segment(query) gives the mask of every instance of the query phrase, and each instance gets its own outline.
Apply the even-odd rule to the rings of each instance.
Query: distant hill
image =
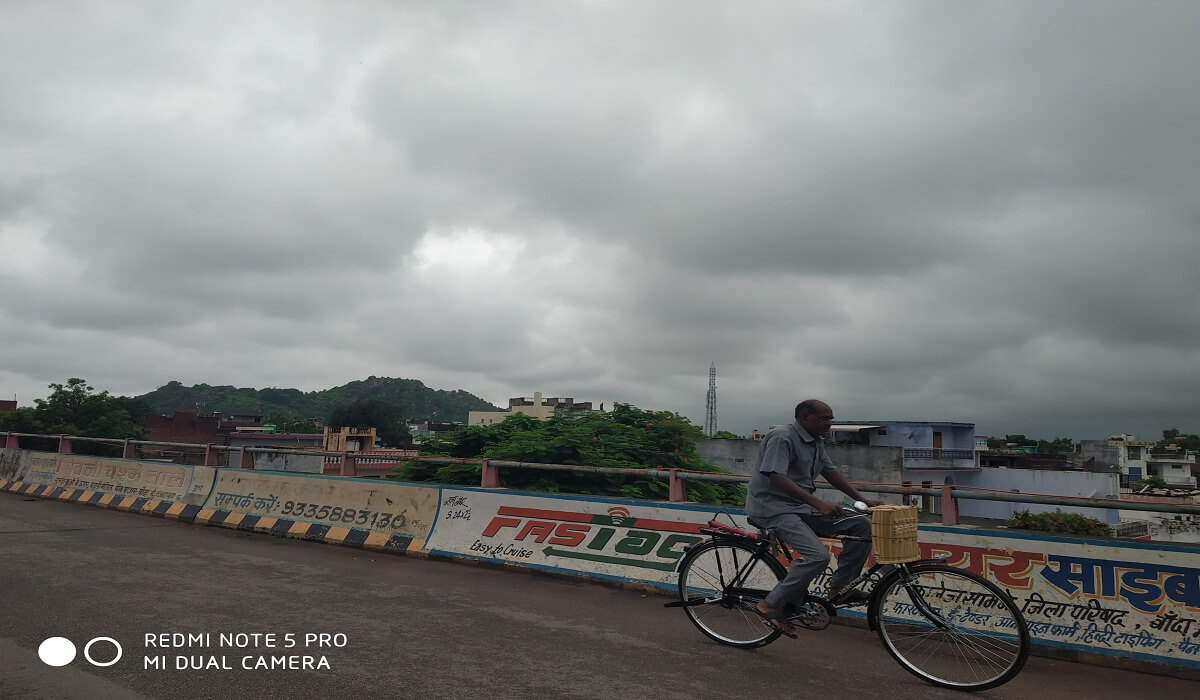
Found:
[[[466,422],[470,410],[495,411],[503,410],[463,390],[450,391],[430,389],[417,380],[370,376],[366,379],[321,391],[305,392],[295,389],[259,389],[201,384],[188,387],[177,381],[172,381],[152,392],[136,397],[148,404],[154,414],[170,415],[177,409],[194,409],[203,414],[218,412],[226,415],[239,414],[263,415],[268,422],[317,417],[326,418],[335,408],[361,400],[376,399],[398,405],[406,419],[413,418]]]

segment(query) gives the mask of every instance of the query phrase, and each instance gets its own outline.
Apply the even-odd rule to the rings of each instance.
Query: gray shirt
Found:
[[[776,472],[784,474],[804,490],[814,494],[816,488],[813,480],[819,475],[825,475],[834,468],[824,446],[824,440],[811,436],[799,423],[794,422],[771,431],[764,440],[757,457],[756,466],[749,483],[745,511],[749,517],[768,517],[785,513],[816,513],[816,509],[804,502],[776,491],[770,484],[770,474]]]

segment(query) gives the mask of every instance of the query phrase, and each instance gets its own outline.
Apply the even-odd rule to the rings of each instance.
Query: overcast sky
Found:
[[[1200,6],[1197,2],[645,2],[242,2],[45,2],[5,1],[0,29],[0,397],[29,405],[72,376],[117,395],[144,394],[168,382],[320,390],[372,375],[418,379],[434,389],[463,389],[498,405],[535,393],[677,411],[703,426],[710,362],[717,366],[718,428],[742,434],[789,420],[796,401],[813,396],[829,401],[839,419],[972,422],[980,434],[1091,439],[1124,432],[1155,440],[1166,427],[1200,433]]]

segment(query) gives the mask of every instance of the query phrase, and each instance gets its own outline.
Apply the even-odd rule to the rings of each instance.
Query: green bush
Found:
[[[1014,512],[1012,518],[1005,524],[1011,528],[1074,535],[1093,536],[1112,536],[1112,531],[1109,525],[1097,519],[1075,513],[1064,513],[1059,508],[1052,512],[1046,512],[1034,514],[1027,510]]]
[[[420,447],[423,454],[469,459],[487,458],[515,462],[591,466],[628,469],[681,469],[725,474],[725,470],[699,457],[695,444],[704,438],[701,430],[681,415],[666,411],[645,411],[628,404],[616,404],[610,412],[556,416],[544,422],[524,414],[511,415],[498,424],[461,426],[449,434],[433,436]],[[666,479],[614,474],[538,470],[504,467],[500,477],[503,487],[521,490],[662,500],[669,498],[669,487]],[[435,465],[414,460],[398,467],[389,477],[405,481],[422,481],[449,484],[479,485],[481,467],[470,464]],[[701,503],[741,506],[745,499],[745,487],[742,483],[693,480],[686,481],[688,500]]]
[[[1144,487],[1166,488],[1168,485],[1166,481],[1160,476],[1149,476],[1132,484],[1130,488],[1137,489]]]

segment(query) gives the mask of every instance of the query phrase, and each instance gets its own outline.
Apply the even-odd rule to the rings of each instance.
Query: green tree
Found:
[[[406,448],[411,446],[411,436],[407,429],[401,410],[397,405],[376,399],[367,399],[340,406],[334,409],[329,415],[325,423],[332,427],[375,428],[377,437],[385,447]]]
[[[1158,446],[1163,447],[1170,445],[1175,445],[1183,450],[1200,451],[1200,436],[1182,433],[1176,427],[1162,430],[1163,439],[1159,441]]]
[[[556,416],[544,422],[523,414],[515,414],[496,424],[460,427],[449,434],[434,436],[422,446],[422,452],[462,458],[488,458],[510,461],[638,469],[675,468],[713,472],[725,471],[699,457],[694,445],[704,438],[702,430],[677,414],[665,411],[644,411],[628,404],[616,404],[611,412]],[[668,485],[664,479],[576,472],[553,472],[506,467],[501,477],[507,487],[530,490],[659,499],[668,498]],[[465,484],[478,484],[480,468],[474,465],[439,466],[421,462],[411,462],[398,470],[396,477],[405,480]],[[740,484],[694,481],[688,481],[689,499],[703,502],[741,505],[744,501],[744,487]]]
[[[36,399],[34,408],[22,408],[11,414],[0,415],[0,430],[48,434],[64,434],[83,437],[144,439],[146,433],[142,423],[148,409],[144,403],[131,398],[111,396],[107,391],[96,392],[84,379],[70,377],[65,384],[48,384],[53,391],[47,399]],[[72,452],[102,456],[121,455],[121,450],[115,446],[79,441],[72,445]],[[36,449],[58,449],[53,440],[41,440],[30,446]]]
[[[1029,446],[1036,445],[1037,441],[1031,440],[1022,434],[1010,434],[1000,438],[989,438],[988,443],[989,448],[1004,449],[1011,445],[1015,445],[1018,449],[1022,446]]]
[[[1145,487],[1160,488],[1167,488],[1168,486],[1167,482],[1160,476],[1152,475],[1144,478],[1132,484],[1131,487],[1135,490]]]
[[[286,433],[297,433],[306,434],[321,433],[322,431],[313,420],[303,419],[294,419],[281,422],[278,426],[278,431]]]
[[[1071,438],[1056,438],[1052,441],[1040,440],[1037,441],[1037,451],[1039,454],[1052,453],[1068,453],[1076,451],[1076,444]]]
[[[723,430],[719,430],[713,435],[713,439],[742,439],[742,436],[737,435],[729,431]]]

